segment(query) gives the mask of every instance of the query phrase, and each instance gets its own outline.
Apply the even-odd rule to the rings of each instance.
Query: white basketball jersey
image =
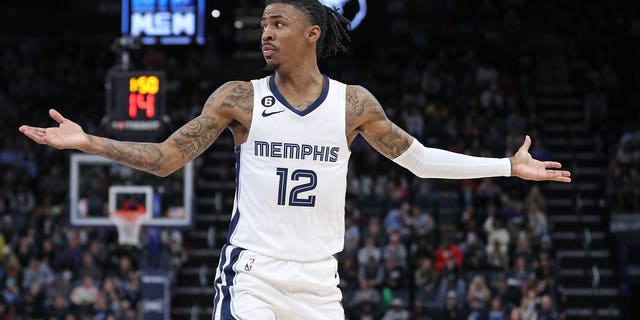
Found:
[[[345,132],[346,85],[325,77],[323,90],[319,98],[303,111],[299,111],[290,105],[275,86],[275,75],[252,81],[254,92],[254,101],[252,121],[247,141],[236,149],[236,195],[228,238],[230,244],[280,259],[300,261],[317,261],[339,252],[343,249],[344,237],[344,210],[346,186],[346,177],[350,153]]]

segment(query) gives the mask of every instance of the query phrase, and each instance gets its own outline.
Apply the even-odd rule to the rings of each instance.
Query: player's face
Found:
[[[267,64],[266,69],[270,71],[275,71],[284,63],[295,65],[299,64],[299,59],[309,53],[307,51],[314,48],[310,46],[309,37],[309,33],[313,27],[310,24],[309,20],[306,15],[297,8],[289,4],[275,3],[267,6],[264,10],[261,20],[262,33],[261,38],[261,47],[264,58]]]

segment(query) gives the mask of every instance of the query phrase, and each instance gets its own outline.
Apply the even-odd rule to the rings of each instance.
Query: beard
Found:
[[[263,70],[267,72],[274,72],[278,69],[280,64],[278,63],[270,63],[272,64],[267,63],[264,68]]]

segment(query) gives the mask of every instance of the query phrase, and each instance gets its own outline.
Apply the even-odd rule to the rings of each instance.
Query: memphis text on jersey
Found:
[[[325,162],[335,162],[337,161],[340,148],[335,146],[323,146],[281,142],[271,142],[259,141],[255,140],[255,156],[289,159],[309,160]]]

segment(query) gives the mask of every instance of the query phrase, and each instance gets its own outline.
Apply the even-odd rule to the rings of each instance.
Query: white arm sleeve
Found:
[[[415,138],[410,147],[403,154],[392,160],[396,163],[402,166],[421,178],[470,179],[488,177],[499,177],[503,176],[508,177],[511,175],[511,164],[509,158],[492,158],[471,156],[439,149],[425,147]]]

